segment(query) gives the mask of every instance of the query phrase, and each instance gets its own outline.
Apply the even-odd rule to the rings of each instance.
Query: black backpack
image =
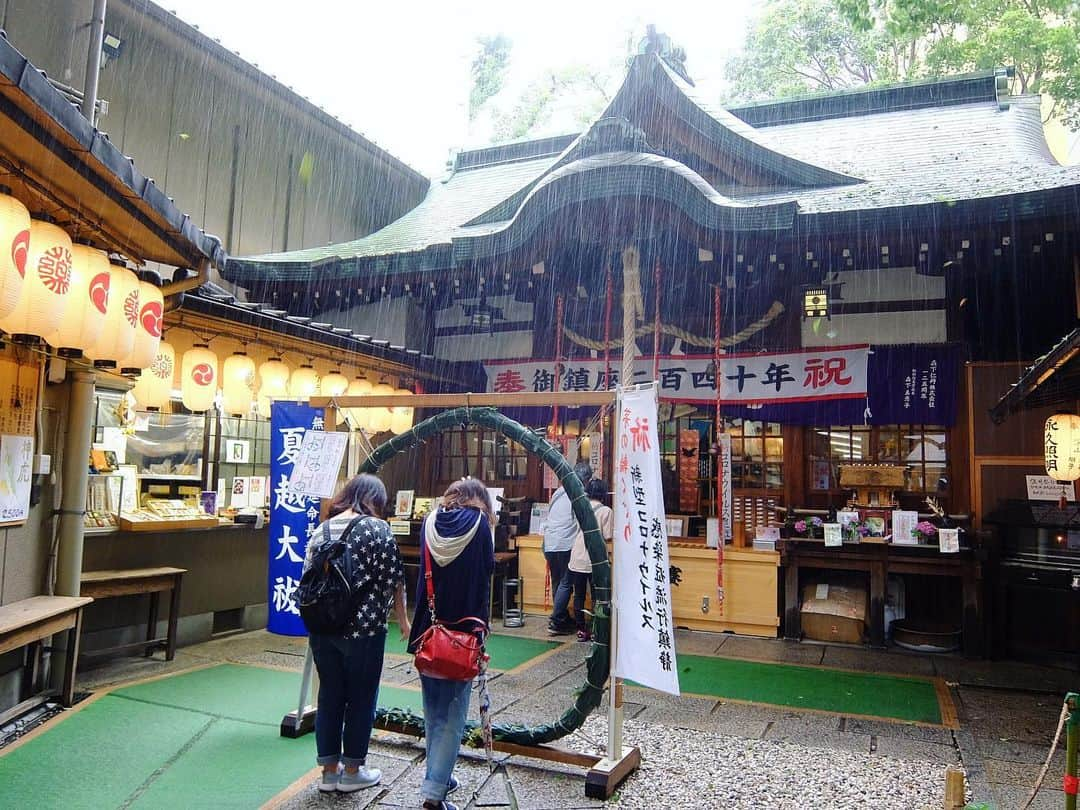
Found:
[[[342,634],[348,623],[356,614],[358,596],[353,587],[354,577],[354,566],[348,542],[357,526],[367,516],[360,516],[352,520],[336,541],[329,542],[330,532],[328,520],[323,525],[324,546],[314,555],[310,566],[303,572],[297,591],[297,601],[301,618],[310,634]]]

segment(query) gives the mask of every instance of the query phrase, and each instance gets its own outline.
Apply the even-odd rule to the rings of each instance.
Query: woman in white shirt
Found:
[[[577,638],[579,642],[587,642],[591,640],[591,634],[584,610],[586,587],[591,587],[591,578],[592,564],[585,543],[584,534],[579,527],[574,541],[568,565],[568,573],[573,589],[573,611],[577,626]],[[613,510],[603,503],[607,495],[606,485],[598,479],[591,479],[586,486],[586,493],[590,500],[602,536],[605,541],[610,541],[613,536]]]

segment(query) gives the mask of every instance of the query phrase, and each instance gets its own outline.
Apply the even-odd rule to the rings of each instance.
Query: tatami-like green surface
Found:
[[[490,657],[489,667],[496,670],[507,671],[527,662],[532,659],[559,646],[560,642],[498,634],[490,634],[486,642],[486,650]],[[401,639],[396,624],[390,623],[385,648],[386,653],[400,655],[407,655],[407,642]]]
[[[0,752],[0,793],[5,807],[105,808],[133,806],[149,808],[258,807],[315,766],[314,735],[292,740],[279,736],[279,721],[299,700],[300,673],[229,664],[224,664],[122,688],[76,710],[43,733],[6,752]],[[408,709],[423,714],[420,691],[380,685],[379,705]]]
[[[680,691],[727,699],[897,720],[938,724],[942,722],[942,711],[933,681],[892,675],[843,671],[823,668],[687,655],[678,655]]]

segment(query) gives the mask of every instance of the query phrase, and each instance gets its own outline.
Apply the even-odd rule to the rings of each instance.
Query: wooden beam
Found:
[[[472,393],[362,396],[312,397],[308,403],[314,408],[326,407],[332,404],[339,408],[409,407],[416,408],[503,407],[600,407],[614,402],[615,392],[570,391],[572,392]]]

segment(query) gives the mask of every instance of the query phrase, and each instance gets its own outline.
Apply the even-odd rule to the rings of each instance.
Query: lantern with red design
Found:
[[[31,219],[29,248],[26,255],[25,271],[17,305],[8,315],[0,320],[0,328],[12,335],[14,342],[34,344],[55,332],[60,324],[71,285],[72,261],[72,242],[66,232],[46,217]]]
[[[121,362],[121,373],[127,376],[136,376],[144,368],[152,363],[157,353],[157,349],[161,339],[164,302],[162,291],[158,286],[150,281],[140,280],[138,284],[138,300],[139,312],[135,329],[135,338],[132,350]]]
[[[98,368],[113,369],[133,351],[139,317],[139,280],[121,259],[110,258],[109,278],[105,324],[100,336],[93,346],[85,348],[84,353]]]
[[[13,312],[17,304],[22,287],[29,245],[31,219],[26,207],[17,199],[11,196],[9,188],[0,185],[0,320]]]
[[[61,357],[76,358],[81,357],[84,350],[96,345],[105,327],[110,279],[108,255],[103,251],[94,248],[80,241],[72,246],[71,286],[57,330],[45,338],[56,349]]]
[[[169,343],[161,341],[155,357],[149,366],[143,369],[132,391],[138,409],[150,411],[158,411],[169,403],[171,395],[175,368],[175,351]]]
[[[218,384],[218,360],[216,354],[210,350],[206,344],[195,344],[192,348],[185,352],[182,358],[181,373],[181,383],[182,401],[185,407],[194,412],[202,412],[208,410],[213,406]]]

